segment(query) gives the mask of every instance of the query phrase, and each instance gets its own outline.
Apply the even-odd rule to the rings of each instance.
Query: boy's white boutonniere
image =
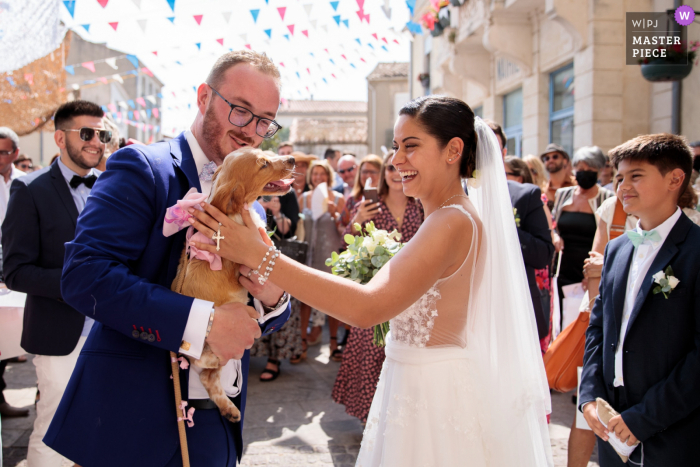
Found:
[[[664,271],[660,271],[653,275],[654,283],[658,284],[653,290],[653,294],[663,293],[664,297],[668,300],[668,295],[673,291],[680,282],[673,274],[672,266],[668,266]]]
[[[513,208],[514,217],[516,226],[519,228],[520,226],[521,221],[520,216],[517,211],[517,208]]]

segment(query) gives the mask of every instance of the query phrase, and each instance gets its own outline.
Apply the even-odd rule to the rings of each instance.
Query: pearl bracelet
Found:
[[[274,267],[276,258],[278,258],[281,252],[273,247],[269,247],[275,251],[275,252],[270,259],[264,275],[258,275],[258,280],[261,285],[264,285],[268,279]]]
[[[260,274],[259,270],[262,269],[263,264],[264,264],[271,252],[275,250],[274,246],[270,246],[267,251],[260,264],[257,268],[253,270],[251,274],[254,274],[260,276]]]

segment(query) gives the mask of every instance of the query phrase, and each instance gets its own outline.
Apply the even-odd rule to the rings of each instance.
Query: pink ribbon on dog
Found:
[[[163,227],[163,235],[167,237],[176,233],[186,227],[190,226],[188,219],[193,216],[187,210],[193,207],[202,211],[200,204],[206,200],[207,195],[199,193],[196,188],[192,187],[187,193],[182,200],[178,200],[176,204],[166,209]]]
[[[174,363],[178,361],[179,359],[180,363],[179,365],[182,370],[184,370],[188,369],[189,365],[189,363],[186,357],[182,357],[177,358],[171,357],[171,362]]]
[[[194,258],[205,261],[210,262],[210,269],[214,271],[218,271],[222,269],[222,261],[220,256],[216,254],[203,250],[201,250],[194,246],[190,246],[189,243],[191,241],[213,245],[217,244],[211,239],[199,232],[193,234],[193,229],[191,228],[187,233],[187,238],[186,242],[190,250],[190,259]]]
[[[194,427],[194,423],[192,417],[195,410],[193,407],[186,411],[185,409],[187,405],[187,401],[181,401],[180,410],[181,408],[184,417],[178,417],[177,421],[186,421],[189,428]]]

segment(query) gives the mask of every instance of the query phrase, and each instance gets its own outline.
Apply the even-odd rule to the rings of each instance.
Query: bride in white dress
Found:
[[[269,280],[305,303],[357,327],[368,327],[389,320],[391,329],[386,349],[386,358],[370,412],[356,466],[402,466],[537,467],[553,465],[546,416],[552,409],[538,341],[536,326],[499,147],[493,132],[459,99],[429,95],[410,102],[401,109],[395,128],[393,164],[403,177],[405,195],[421,199],[427,218],[415,236],[366,286],[311,269],[285,257],[278,258]],[[240,264],[243,276],[257,265],[268,249],[247,213],[243,216],[247,226],[239,226],[207,204],[205,214],[196,213],[195,228],[213,235],[220,227],[223,240],[219,254]],[[468,198],[461,181],[470,177]]]

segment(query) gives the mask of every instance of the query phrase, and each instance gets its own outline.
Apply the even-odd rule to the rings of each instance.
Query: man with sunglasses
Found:
[[[558,189],[577,185],[575,179],[571,174],[570,157],[563,147],[554,143],[550,143],[540,157],[549,175],[549,181],[547,187],[546,193],[548,201],[548,206],[551,211],[553,207],[556,192]]]
[[[6,217],[2,226],[2,238],[5,280],[8,288],[27,294],[21,343],[24,350],[35,355],[34,360],[41,397],[37,405],[37,414],[28,447],[28,465],[41,467],[60,466],[64,458],[47,446],[42,441],[65,390],[93,321],[64,302],[60,286],[65,250],[64,244],[74,238],[77,219],[100,172],[94,169],[103,157],[105,147],[104,141],[112,137],[104,128],[102,108],[94,103],[76,99],[60,106],[54,116],[55,133],[53,138],[60,149],[60,156],[51,166],[16,179],[13,183]]]
[[[242,430],[250,349],[255,339],[279,329],[289,316],[288,295],[270,282],[262,286],[242,275],[238,280],[255,297],[254,308],[238,303],[214,307],[212,302],[195,299],[170,291],[186,239],[187,228],[165,238],[163,232],[165,212],[193,188],[204,194],[211,193],[213,173],[228,155],[241,147],[257,147],[281,127],[275,120],[280,100],[280,74],[273,62],[265,55],[246,50],[230,52],[219,58],[197,92],[197,114],[191,127],[172,140],[149,145],[129,145],[109,156],[106,170],[95,187],[77,225],[75,240],[66,244],[66,259],[61,286],[65,301],[96,321],[78,361],[71,381],[44,440],[52,448],[82,466],[182,466],[177,417],[187,417],[186,437],[192,466],[234,466],[242,453]],[[180,376],[182,399],[187,405],[186,413],[175,407],[170,351],[199,358],[206,342],[224,364],[220,378],[224,390],[243,415],[237,424],[224,419],[199,380],[200,368],[181,364]],[[264,217],[264,209],[256,202],[253,206]]]
[[[339,174],[343,182],[338,188],[334,188],[346,198],[350,195],[354,186],[357,168],[357,160],[355,156],[347,154],[340,158],[337,165],[338,169],[337,173]]]

